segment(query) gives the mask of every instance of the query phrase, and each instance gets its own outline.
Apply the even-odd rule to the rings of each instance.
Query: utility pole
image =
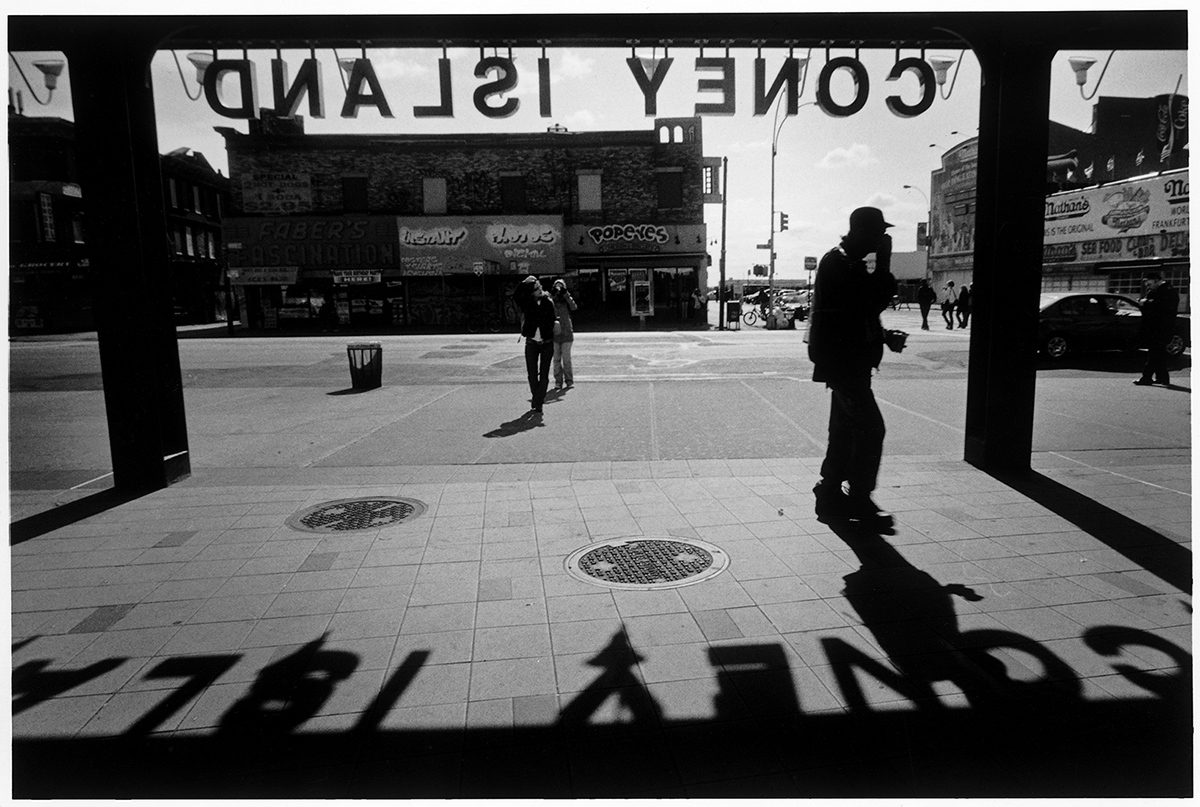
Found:
[[[721,185],[722,199],[721,248],[719,271],[718,304],[719,330],[726,330],[726,231],[728,190],[727,183],[728,160],[727,156],[722,158],[722,181]]]

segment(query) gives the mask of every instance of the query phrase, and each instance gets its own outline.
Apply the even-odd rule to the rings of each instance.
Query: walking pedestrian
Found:
[[[1135,385],[1170,384],[1167,345],[1174,333],[1179,301],[1179,293],[1156,271],[1150,271],[1143,274],[1142,280],[1145,293],[1141,300],[1142,313],[1140,333],[1143,344],[1147,347],[1147,358],[1140,378],[1134,381]]]
[[[698,288],[692,291],[691,300],[691,313],[688,319],[694,319],[698,317],[706,305],[706,300],[702,295]]]
[[[885,334],[879,317],[896,290],[896,280],[890,271],[891,239],[885,230],[891,226],[877,207],[863,207],[851,212],[848,231],[839,244],[822,258],[816,273],[808,338],[808,354],[814,365],[812,380],[824,383],[831,391],[828,446],[814,491],[817,517],[883,521],[891,520],[871,499],[877,480],[886,428],[871,388],[871,372],[881,364]],[[875,270],[868,273],[864,257],[875,252]]]
[[[553,350],[552,369],[556,390],[561,390],[565,385],[568,389],[573,387],[572,349],[573,343],[573,324],[571,312],[577,310],[577,304],[567,289],[565,281],[558,279],[553,284],[551,297],[553,302],[558,322],[553,339]]]
[[[959,292],[957,306],[958,323],[960,328],[967,328],[971,313],[971,303],[972,293],[970,284],[965,284]]]
[[[957,290],[956,292],[954,281],[950,280],[943,287],[941,306],[942,316],[946,324],[946,329],[954,329],[954,314],[957,303]]]
[[[548,386],[550,369],[553,352],[553,341],[556,319],[555,308],[536,277],[530,275],[521,282],[514,293],[514,300],[524,315],[521,334],[525,339],[525,355],[528,379],[531,395],[531,413],[541,414]]]
[[[930,285],[928,279],[923,279],[917,293],[917,301],[921,312],[922,320],[921,329],[929,331],[928,318],[932,305],[938,297]]]

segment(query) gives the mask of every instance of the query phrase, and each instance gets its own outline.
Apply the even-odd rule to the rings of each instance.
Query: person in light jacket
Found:
[[[531,413],[541,415],[548,386],[549,374],[554,344],[553,340],[556,321],[555,305],[546,294],[537,278],[531,275],[521,282],[514,293],[514,300],[523,314],[521,334],[525,339],[525,355],[528,379],[531,395]]]
[[[558,279],[553,284],[551,298],[554,305],[559,326],[553,340],[552,369],[556,390],[560,390],[564,387],[569,388],[573,387],[572,347],[573,343],[573,325],[571,312],[577,310],[577,305],[567,289],[565,281]]]
[[[947,328],[953,330],[955,319],[955,311],[957,304],[958,296],[954,281],[950,280],[943,286],[943,294],[941,304],[941,312]]]

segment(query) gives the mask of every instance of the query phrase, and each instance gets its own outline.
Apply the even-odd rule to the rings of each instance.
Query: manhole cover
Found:
[[[693,539],[684,540],[649,538],[628,538],[608,541],[582,548],[568,557],[565,563],[566,571],[578,580],[611,588],[640,590],[674,588],[693,584],[714,577],[728,566],[729,556],[718,547]]]
[[[421,502],[413,499],[373,497],[369,498],[335,500],[304,509],[286,520],[289,527],[302,531],[323,533],[375,529],[414,519],[425,512],[426,506]]]

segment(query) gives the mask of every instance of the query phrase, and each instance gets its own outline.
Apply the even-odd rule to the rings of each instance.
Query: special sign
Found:
[[[215,59],[206,70],[203,81],[205,97],[211,109],[222,116],[239,120],[259,117],[258,88],[255,63],[248,59]],[[852,116],[864,107],[870,94],[870,77],[859,59],[846,56],[827,60],[817,79],[817,104],[834,118]],[[288,78],[289,64],[278,58],[271,60],[271,84],[275,116],[292,117],[306,98],[310,117],[325,118],[321,62],[317,58],[304,59],[293,81]],[[517,90],[522,77],[512,57],[493,56],[481,58],[474,67],[474,77],[485,80],[473,92],[473,106],[487,118],[508,118],[520,108],[519,97],[497,98]],[[719,94],[719,99],[694,105],[695,116],[736,114],[736,61],[732,57],[697,57],[694,62],[695,71],[716,74],[711,78],[698,78],[697,92]],[[797,114],[802,60],[788,56],[768,88],[766,59],[754,58],[753,115],[765,116],[780,93],[786,91],[787,115]],[[395,116],[370,58],[357,58],[350,69],[340,118],[355,118],[363,107],[373,107],[385,119]],[[888,95],[883,102],[898,117],[914,117],[928,110],[937,94],[933,68],[921,58],[898,59],[884,80],[895,81],[910,72],[916,77],[920,95],[913,104],[896,95]],[[657,115],[657,94],[675,59],[643,60],[631,56],[626,61],[637,89],[642,93],[646,116]],[[439,104],[412,106],[412,113],[415,118],[454,117],[450,59],[443,57],[438,60]],[[550,61],[544,57],[537,59],[537,79],[540,117],[551,117]],[[829,89],[834,75],[843,71],[853,80],[853,96],[846,104],[834,100]],[[227,76],[237,84],[237,103],[226,104],[219,89]]]

